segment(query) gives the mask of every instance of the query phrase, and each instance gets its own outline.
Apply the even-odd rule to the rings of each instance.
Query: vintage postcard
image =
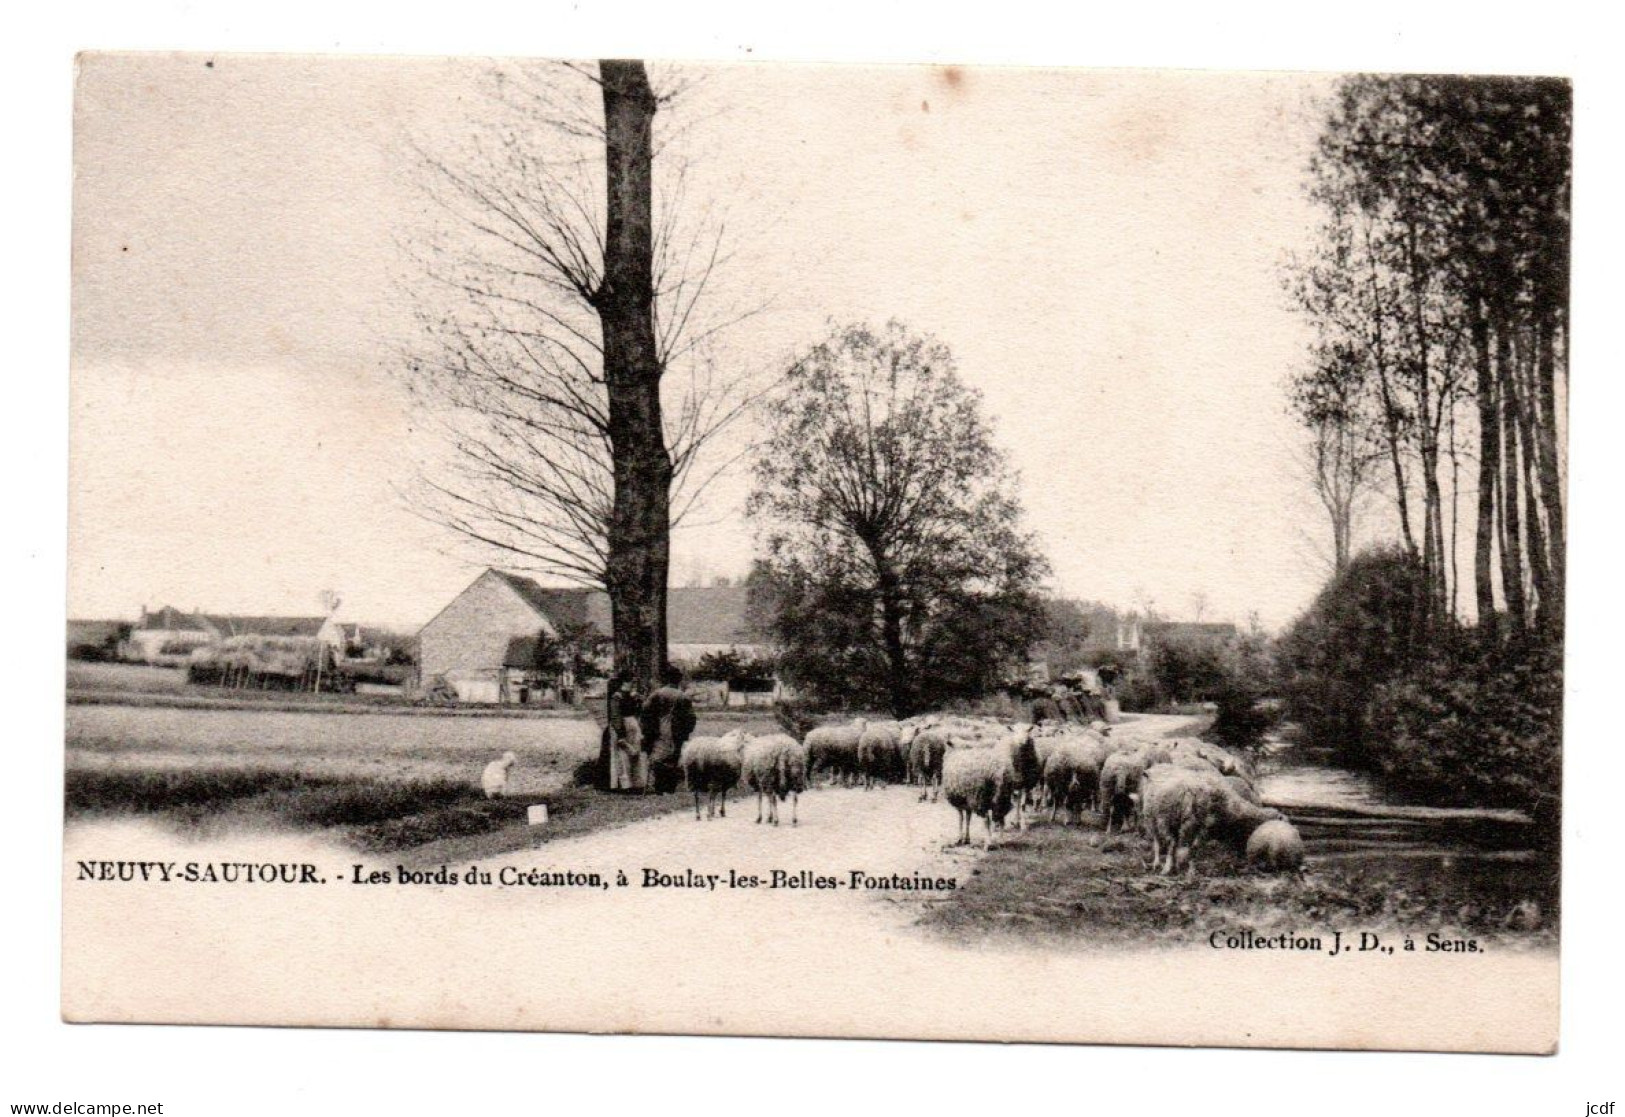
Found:
[[[1569,315],[1570,83],[1560,78],[182,54],[85,54],[76,65],[62,1007],[67,1020],[1550,1053],[1557,1044]]]

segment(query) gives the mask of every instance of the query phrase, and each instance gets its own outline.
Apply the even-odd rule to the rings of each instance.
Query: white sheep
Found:
[[[501,758],[492,761],[485,767],[481,779],[481,785],[487,799],[503,798],[507,791],[511,771],[517,760],[516,754],[509,750]]]
[[[1141,805],[1142,825],[1151,842],[1151,863],[1166,875],[1173,872],[1183,860],[1189,872],[1194,873],[1194,854],[1200,843],[1209,834],[1246,843],[1250,851],[1251,835],[1271,824],[1281,822],[1294,838],[1297,834],[1279,811],[1248,802],[1213,767],[1194,764],[1165,763],[1150,767],[1143,776]]]
[[[1244,761],[1221,747],[1197,738],[1176,738],[1170,742],[1174,756],[1196,756],[1206,761],[1224,776],[1248,775],[1248,767]]]
[[[1120,751],[1110,753],[1103,761],[1098,784],[1098,798],[1104,818],[1106,833],[1111,833],[1115,822],[1119,830],[1126,829],[1135,814],[1141,792],[1141,784],[1148,766],[1147,759],[1137,751]]]
[[[933,723],[911,730],[906,727],[904,733],[909,735],[907,742],[907,760],[910,781],[920,786],[919,801],[937,801],[941,791],[944,759],[951,739],[950,731]]]
[[[1245,852],[1248,862],[1267,871],[1298,872],[1302,870],[1305,850],[1303,840],[1296,827],[1284,819],[1264,821],[1253,830],[1247,841]]]
[[[1034,737],[1035,726],[1029,723],[1020,723],[1010,727],[1007,734],[998,743],[1010,753],[1014,773],[1013,800],[1019,829],[1027,830],[1027,807],[1043,786],[1044,776],[1043,766],[1040,762]]]
[[[805,747],[786,734],[773,734],[749,740],[743,751],[743,771],[746,782],[758,795],[758,823],[764,822],[764,800],[766,809],[766,820],[773,825],[778,825],[778,801],[787,798],[791,800],[792,826],[797,825],[799,794],[807,789],[808,761]]]
[[[969,844],[971,819],[976,816],[982,817],[986,827],[985,848],[991,849],[994,829],[1000,827],[1014,804],[1022,782],[1021,769],[1036,765],[1036,754],[1029,734],[1013,733],[996,742],[988,744],[957,741],[949,748],[943,761],[942,790],[958,812],[959,824],[956,844]]]
[[[1170,764],[1159,764],[1151,767],[1143,776],[1140,809],[1142,825],[1151,845],[1151,867],[1168,876],[1183,863],[1188,872],[1194,873],[1194,855],[1202,840],[1221,816],[1224,791],[1216,772],[1203,772]]]
[[[1052,823],[1063,808],[1067,813],[1069,822],[1077,824],[1085,807],[1093,807],[1097,800],[1101,768],[1105,759],[1105,749],[1089,735],[1063,735],[1053,741],[1044,764],[1044,782],[1049,795]]]
[[[813,772],[828,771],[836,782],[844,782],[858,776],[858,750],[859,742],[868,724],[863,718],[846,725],[823,725],[808,731],[803,742]]]
[[[899,745],[902,726],[898,721],[876,721],[867,723],[857,742],[857,765],[865,789],[871,788],[878,782],[888,782],[897,778],[904,768],[903,760]]]
[[[1257,806],[1262,806],[1262,799],[1252,781],[1246,776],[1238,774],[1224,777],[1227,783],[1236,794],[1246,801]]]
[[[701,820],[700,803],[702,794],[706,796],[706,818],[726,817],[726,798],[728,790],[738,785],[741,776],[743,751],[750,739],[742,730],[735,730],[721,737],[694,737],[685,743],[679,758],[679,765],[694,796],[696,821]]]

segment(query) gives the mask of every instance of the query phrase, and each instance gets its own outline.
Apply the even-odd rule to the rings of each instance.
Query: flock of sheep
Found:
[[[779,824],[779,803],[789,800],[792,826],[797,823],[799,796],[820,775],[835,783],[870,787],[882,782],[918,786],[920,802],[945,796],[958,813],[957,844],[970,844],[973,819],[983,819],[986,849],[1013,812],[1017,827],[1026,829],[1028,812],[1048,808],[1052,823],[1064,813],[1069,824],[1080,824],[1084,810],[1099,812],[1107,834],[1137,825],[1149,843],[1150,865],[1167,876],[1182,866],[1194,873],[1194,853],[1207,838],[1233,843],[1254,867],[1297,873],[1304,863],[1302,836],[1280,811],[1262,806],[1245,760],[1195,737],[1115,744],[1103,723],[1009,724],[982,716],[925,715],[898,721],[859,721],[813,728],[802,742],[783,732],[754,737],[742,730],[690,739],[682,748],[679,763],[694,799],[695,818],[726,817],[727,793],[743,784],[757,794],[757,823]],[[503,795],[516,757],[511,752],[486,767],[481,784],[488,798]]]
[[[970,843],[973,819],[983,819],[987,849],[1013,812],[1015,825],[1025,830],[1028,812],[1048,808],[1051,820],[1080,824],[1084,810],[1098,811],[1108,833],[1138,826],[1149,843],[1150,865],[1169,875],[1182,866],[1194,873],[1193,854],[1206,838],[1235,843],[1251,864],[1266,870],[1296,872],[1303,867],[1302,837],[1280,811],[1262,806],[1244,760],[1219,747],[1191,737],[1137,743],[1111,742],[1110,729],[1099,723],[1010,724],[979,716],[927,715],[897,721],[861,721],[813,728],[801,743],[784,733],[755,737],[740,729],[718,737],[696,737],[685,744],[679,759],[700,820],[703,798],[706,817],[725,816],[727,792],[743,784],[757,794],[757,822],[778,823],[778,804],[788,798],[794,825],[800,793],[816,778],[867,788],[883,782],[917,785],[921,802],[945,796],[959,814],[958,844]]]

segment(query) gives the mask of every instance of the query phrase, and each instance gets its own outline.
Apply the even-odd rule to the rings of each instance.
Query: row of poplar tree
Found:
[[[1482,631],[1504,634],[1560,634],[1563,614],[1565,481],[1564,436],[1567,391],[1571,93],[1568,83],[1551,79],[1360,75],[1340,83],[1311,165],[1310,191],[1326,216],[1314,248],[1289,269],[1291,293],[1314,327],[1313,358],[1292,382],[1294,411],[1312,433],[1314,485],[1331,516],[1337,569],[1351,561],[1354,512],[1364,491],[1385,490],[1393,497],[1399,539],[1424,569],[1424,617],[1445,623],[1465,614],[1467,587]],[[1471,538],[1470,581],[1457,560]]]

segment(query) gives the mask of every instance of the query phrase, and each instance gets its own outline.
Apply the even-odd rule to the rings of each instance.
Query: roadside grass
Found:
[[[531,798],[486,799],[481,791],[457,780],[382,780],[351,777],[316,777],[283,770],[254,768],[164,769],[111,769],[69,769],[66,780],[65,807],[69,819],[121,813],[160,817],[178,828],[275,826],[323,833],[361,851],[378,854],[412,853],[415,862],[484,857],[669,813],[688,805],[685,795],[631,796],[580,788],[561,788],[542,797],[550,809],[546,828],[529,827],[525,819]]]
[[[68,816],[108,813],[172,814],[190,821],[223,811],[245,800],[272,793],[291,791],[306,781],[295,773],[266,769],[68,769],[65,782],[65,808]]]
[[[491,806],[485,803],[459,807],[377,826],[356,835],[357,843],[370,852],[404,853],[408,865],[430,865],[491,857],[535,847],[542,844],[627,825],[691,808],[693,800],[685,793],[650,795],[604,792],[587,788],[564,788],[546,797],[549,818],[545,828],[525,824],[525,807],[515,801],[492,801],[511,804],[515,809],[510,820],[499,827],[480,830],[467,817]]]
[[[1469,870],[1441,872],[1436,859],[1412,858],[1312,861],[1303,878],[1252,873],[1234,851],[1211,841],[1198,853],[1198,877],[1161,877],[1147,868],[1145,843],[1138,834],[1108,835],[1090,825],[1075,827],[1038,822],[1024,832],[1007,830],[952,897],[931,907],[921,918],[922,926],[960,941],[1043,940],[1072,947],[1177,946],[1205,943],[1211,932],[1312,933],[1382,931],[1489,939],[1516,930],[1510,924],[1520,903],[1538,904],[1541,927],[1532,933],[1516,927],[1519,947],[1555,944],[1558,912],[1557,875],[1522,863],[1478,862]]]
[[[596,760],[598,729],[589,718],[532,720],[314,716],[268,709],[201,712],[101,705],[69,707],[65,807],[68,819],[123,814],[152,818],[188,832],[270,827],[322,834],[362,852],[398,855],[417,863],[485,857],[665,814],[686,805],[686,796],[609,794],[576,784],[572,777],[584,761]],[[698,734],[717,735],[739,727],[757,734],[778,731],[771,711],[701,710]],[[476,784],[483,765],[506,750],[520,757],[508,799],[486,800]],[[527,825],[526,807],[546,802],[550,820],[544,828]]]
[[[64,677],[68,691],[118,692],[140,694],[177,694],[185,692],[187,685],[184,668],[151,666],[119,663],[99,663],[68,660]]]

